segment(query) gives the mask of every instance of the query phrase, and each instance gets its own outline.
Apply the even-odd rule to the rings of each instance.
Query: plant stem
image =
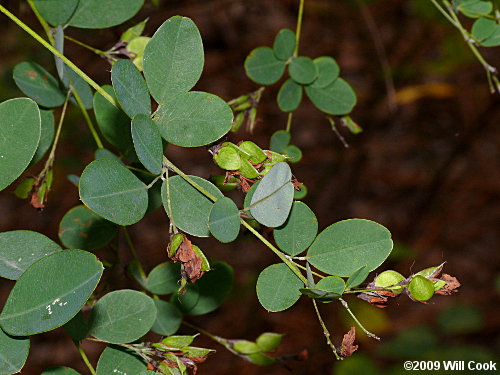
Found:
[[[342,360],[342,357],[339,356],[336,349],[335,345],[333,343],[330,338],[331,335],[326,326],[322,318],[318,308],[317,303],[315,299],[311,299],[317,316],[320,324],[323,329],[323,332],[325,337],[328,344],[332,350],[337,360]]]
[[[88,45],[80,41],[66,35],[65,34],[64,38],[89,50],[100,56],[105,58],[109,58],[109,54],[108,54],[104,51],[98,49]]]
[[[296,36],[295,34],[296,39],[296,43],[294,53],[295,58],[298,55],[300,38],[301,33],[303,16],[304,6],[305,0],[300,0],[298,15],[297,19],[296,32]]]
[[[214,335],[207,331],[203,329],[184,320],[183,319],[182,324],[195,330],[206,336],[225,347],[225,348],[234,354],[238,354],[232,348],[229,344],[227,340],[218,336]]]
[[[172,212],[171,201],[170,186],[169,175],[168,171],[169,172],[168,168],[165,168],[165,179],[164,179],[166,186],[166,194],[167,202],[168,214],[170,222],[170,228],[169,228],[174,234],[178,234],[178,230],[175,224]]]
[[[380,338],[374,334],[368,331],[360,322],[357,318],[352,312],[349,307],[346,301],[341,298],[339,298],[339,300],[343,306],[345,308],[356,323],[367,335],[368,336],[377,340],[380,340]]]
[[[131,166],[126,166],[128,169],[133,170],[147,175],[154,176],[158,176],[148,171],[138,168]]]
[[[28,4],[29,4],[33,12],[44,30],[51,45],[55,44],[54,36],[53,35],[50,27],[43,17],[41,15],[35,5],[33,1],[34,0],[28,0]]]
[[[293,112],[290,112],[288,115],[286,127],[286,132],[290,133],[291,132],[291,128],[293,116]]]
[[[85,119],[89,129],[96,143],[98,148],[104,148],[103,144],[97,132],[87,111],[82,101],[80,96],[76,90],[74,90],[74,88],[72,84],[71,85],[71,86],[73,90],[73,94],[83,115]]]
[[[116,100],[103,89],[94,81],[71,61],[67,57],[62,54],[33,30],[13,14],[4,7],[5,6],[0,5],[0,12],[4,14],[47,49],[56,56],[63,60],[66,64],[70,68],[114,106],[118,107]]]
[[[54,139],[51,150],[48,157],[46,165],[52,165],[55,157],[55,154],[58,143],[60,137],[62,126],[65,116],[71,92],[71,90],[68,90],[68,92],[65,101],[63,105],[62,111],[60,116],[58,125]]]
[[[80,345],[79,343],[75,342],[75,344],[84,362],[88,368],[92,375],[97,375],[96,371],[90,362],[86,354],[83,349]]]
[[[130,251],[134,259],[137,263],[139,266],[139,272],[141,276],[145,279],[147,278],[139,258],[136,250],[126,226],[122,226],[123,232]]]

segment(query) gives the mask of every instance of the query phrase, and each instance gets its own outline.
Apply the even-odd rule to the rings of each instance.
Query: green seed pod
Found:
[[[219,190],[224,193],[225,192],[231,191],[235,189],[239,186],[239,182],[237,178],[233,177],[230,177],[228,181],[224,183],[225,179],[225,176],[219,175],[214,175],[216,176],[211,176],[209,180],[215,184]]]
[[[257,145],[254,142],[250,141],[245,141],[240,144],[239,143],[239,148],[243,150],[245,152],[250,155],[249,159],[252,163],[257,164],[258,164],[262,162],[267,159],[267,154]]]
[[[416,300],[421,301],[426,301],[430,299],[434,294],[434,284],[423,276],[418,275],[413,277],[408,287],[409,294]]]
[[[381,273],[375,279],[375,286],[382,288],[389,288],[399,284],[401,281],[406,280],[404,276],[397,272],[392,270],[388,270]],[[395,293],[401,293],[403,287],[398,287],[390,289]]]
[[[258,177],[259,173],[254,167],[248,160],[241,159],[241,164],[240,171],[241,175],[249,179],[253,179]]]
[[[195,245],[192,245],[192,248],[195,253],[198,257],[202,259],[201,271],[208,271],[211,269],[210,266],[208,259],[206,257],[199,247]]]
[[[233,143],[231,142],[225,142],[221,144],[224,147],[230,147],[234,149],[244,158],[248,160],[250,158],[250,154],[249,154]]]
[[[228,102],[228,105],[233,106],[238,105],[244,103],[249,99],[249,95],[242,95]]]
[[[245,113],[243,112],[239,112],[234,119],[232,124],[231,131],[232,132],[237,132],[243,123],[245,117]]]
[[[341,123],[346,127],[347,127],[352,134],[358,134],[362,132],[363,130],[357,123],[353,121],[351,117],[347,116],[345,116],[341,118]]]
[[[180,233],[178,233],[173,236],[171,241],[168,247],[168,253],[170,258],[172,258],[175,254],[182,243],[184,238],[182,234]]]
[[[249,341],[245,340],[235,340],[233,344],[233,349],[237,352],[243,354],[247,354],[258,353],[262,351],[262,349],[254,342]]]
[[[247,102],[236,106],[236,107],[233,108],[233,111],[238,112],[246,110],[250,108],[251,108],[251,103]]]
[[[214,160],[219,167],[225,170],[239,170],[241,166],[241,162],[239,153],[235,149],[231,147],[222,147],[214,156]]]
[[[255,124],[257,113],[257,109],[254,107],[249,110],[249,129],[248,129],[250,133],[253,133],[253,130],[255,126]]]
[[[271,351],[275,349],[280,345],[283,335],[278,333],[266,332],[267,333],[263,333],[257,338],[256,342],[263,352],[266,352]]]

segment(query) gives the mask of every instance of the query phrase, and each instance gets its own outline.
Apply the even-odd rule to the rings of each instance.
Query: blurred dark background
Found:
[[[299,54],[313,57],[328,55],[337,59],[343,76],[355,88],[359,101],[351,117],[365,130],[357,136],[341,130],[349,146],[345,148],[322,114],[306,100],[294,116],[291,140],[305,153],[301,162],[292,166],[295,176],[306,184],[310,193],[304,201],[317,213],[321,229],[339,220],[355,217],[373,219],[391,230],[397,247],[382,269],[394,269],[405,275],[448,261],[444,271],[457,277],[462,284],[459,293],[449,297],[435,296],[428,305],[412,302],[403,296],[392,301],[383,311],[354,298],[349,301],[363,323],[383,340],[377,343],[358,330],[359,351],[351,358],[337,364],[326,343],[310,302],[305,298],[287,312],[269,314],[259,305],[254,288],[259,271],[278,260],[259,242],[244,234],[237,242],[225,246],[212,239],[194,240],[212,260],[225,260],[235,268],[234,294],[216,312],[188,320],[219,336],[253,340],[263,331],[286,333],[278,355],[295,354],[307,349],[310,357],[306,362],[289,362],[293,374],[356,374],[401,373],[403,360],[444,359],[485,361],[498,359],[500,343],[498,303],[500,290],[499,255],[500,190],[499,157],[500,124],[499,95],[489,93],[485,72],[456,31],[426,0],[335,1],[307,0]],[[163,21],[176,14],[191,17],[200,29],[205,46],[206,68],[196,89],[212,92],[227,100],[259,88],[247,78],[242,65],[247,54],[257,46],[272,45],[275,34],[283,27],[295,29],[298,0],[160,0],[159,8],[149,2],[133,20],[111,30],[66,29],[66,34],[100,49],[110,49],[126,28],[149,16],[145,34],[151,36]],[[12,194],[13,186],[0,194],[0,231],[27,229],[41,232],[57,241],[58,223],[66,211],[79,203],[77,189],[65,178],[69,173],[78,175],[93,158],[95,145],[77,108],[73,107],[65,124],[55,162],[55,182],[46,208],[40,213]],[[55,74],[52,56],[5,17],[1,17],[0,101],[22,95],[11,79],[13,66],[24,60],[34,60]],[[40,374],[47,366],[66,365],[88,373],[76,350],[62,329],[32,337],[32,349],[22,375]],[[168,240],[168,222],[161,208],[130,229],[146,269],[166,260],[165,248]],[[259,108],[258,122],[253,135],[243,130],[226,138],[233,141],[250,139],[267,149],[272,132],[285,128],[286,115],[280,112],[275,101],[279,84],[266,89]],[[217,349],[217,353],[199,367],[200,374],[286,374],[290,371],[278,365],[263,369],[240,360],[209,339],[200,337],[195,344]],[[205,149],[171,148],[168,152],[171,159],[186,172],[207,178],[219,172]],[[86,50],[67,41],[64,53],[100,84],[110,83],[110,64]],[[337,303],[320,307],[337,344],[353,323]],[[0,1],[37,31],[43,33],[25,1]],[[480,50],[491,64],[500,67],[498,48]],[[92,343],[83,344],[94,365],[103,347]],[[0,280],[0,306],[14,283],[4,279]],[[123,273],[120,287],[138,287]],[[392,70],[388,81],[383,72],[384,59]],[[44,163],[40,162],[25,174],[38,174]],[[105,249],[96,252],[99,257],[107,258]],[[123,260],[129,257],[123,245]],[[194,332],[183,327],[181,333]],[[377,51],[376,43],[385,48]]]

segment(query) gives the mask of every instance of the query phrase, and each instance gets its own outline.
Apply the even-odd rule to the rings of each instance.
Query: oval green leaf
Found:
[[[278,32],[275,38],[273,46],[273,51],[276,58],[283,61],[287,61],[292,56],[295,49],[296,43],[295,34],[292,30],[288,29],[283,29]]]
[[[338,222],[329,226],[319,234],[309,249],[307,257],[309,262],[318,269],[328,274],[347,277],[353,274],[356,270],[365,265],[371,271],[380,266],[390,253],[393,245],[390,232],[386,228],[379,224],[372,221],[361,219],[351,219]]]
[[[202,73],[204,62],[204,54],[201,36],[197,27],[191,19],[184,17],[176,16],[170,18],[161,25],[150,40],[144,52],[143,65],[144,74],[151,94],[158,103],[163,104],[177,95],[189,91],[198,81]]]
[[[116,344],[128,343],[137,340],[146,334],[152,327],[156,319],[156,308],[152,299],[143,293],[133,290],[124,289],[108,293],[97,301],[92,310],[89,321],[89,333],[96,338],[103,341]]]
[[[315,64],[311,58],[301,56],[293,59],[289,65],[288,71],[292,79],[296,82],[300,84],[309,84],[313,82],[317,78],[318,74],[317,68]]]
[[[289,255],[294,256],[300,253],[308,248],[316,237],[318,229],[318,222],[314,213],[305,203],[299,202],[294,202],[290,214],[284,224],[274,230],[274,238],[279,248]]]
[[[22,369],[28,356],[30,344],[29,338],[19,337],[13,337],[8,335],[0,328],[0,375],[9,375],[17,373]]]
[[[302,86],[298,84],[292,79],[288,79],[288,80],[284,82],[279,91],[277,98],[277,102],[280,109],[285,112],[291,112],[297,109],[301,103],[303,91]]]
[[[121,225],[131,225],[141,220],[145,213],[148,206],[148,197],[146,185],[141,181],[128,169],[124,165],[117,161],[109,159],[98,159],[89,164],[85,169],[80,177],[79,186],[80,198],[84,204],[99,215],[114,223]]]
[[[151,112],[151,101],[147,85],[142,75],[132,61],[130,60],[121,59],[113,65],[111,77],[114,89],[118,100],[125,113],[131,118],[138,114],[143,114],[149,116]]]
[[[68,248],[74,248],[88,250],[92,250],[100,248],[104,246],[115,237],[117,230],[116,225],[97,215],[83,205],[79,205],[69,210],[64,216],[59,225],[59,237],[64,246]]]
[[[297,302],[301,295],[300,288],[304,286],[302,282],[285,263],[270,265],[260,273],[256,286],[258,299],[263,307],[270,312],[276,312],[285,310],[289,308]]]
[[[53,142],[55,130],[55,126],[54,117],[52,111],[48,110],[40,110],[41,126],[41,134],[38,146],[36,151],[33,157],[28,166],[28,168],[36,163],[41,160]]]
[[[146,365],[140,357],[131,351],[120,347],[108,346],[103,351],[99,359],[96,370],[98,375],[138,375],[146,370]]]
[[[30,335],[54,329],[69,321],[82,307],[95,288],[103,272],[103,266],[92,253],[80,250],[66,250],[54,253],[37,261],[24,272],[14,286],[0,315],[0,325],[8,333],[18,336]]]
[[[212,265],[212,270],[208,272],[194,284],[188,284],[185,295],[173,295],[171,300],[185,315],[202,315],[213,311],[221,305],[229,295],[232,289],[233,277],[233,270],[229,265],[223,262],[219,262]]]
[[[273,166],[269,172],[261,180],[252,197],[250,211],[253,217],[260,223],[269,227],[276,227],[282,225],[286,220],[289,214],[293,201],[294,189],[291,182],[292,174],[289,165],[283,161]]]
[[[94,110],[97,123],[102,133],[108,142],[115,146],[128,158],[134,160],[136,159],[131,132],[130,120],[125,113],[111,104],[100,94],[97,91],[94,95]],[[101,87],[115,99],[114,89],[108,85]]]
[[[272,49],[268,47],[258,47],[252,51],[246,59],[244,64],[247,76],[255,82],[264,85],[270,85],[276,83],[283,75],[285,68],[285,62],[276,58]]]
[[[118,25],[132,18],[141,8],[143,6],[144,0],[108,0],[104,1],[100,0],[80,0],[77,8],[68,23],[71,26],[82,28],[96,29],[107,28]]]
[[[344,115],[350,113],[357,101],[355,93],[350,85],[346,81],[341,78],[338,78],[331,84],[323,88],[317,88],[310,86],[306,86],[305,89],[307,95],[313,104],[320,110],[325,113],[333,115]]]
[[[60,246],[47,237],[39,233],[25,230],[12,231],[0,233],[0,276],[10,279],[17,280],[26,270],[30,266],[38,260],[53,253],[62,250]]]
[[[482,46],[489,47],[500,46],[500,25],[492,19],[483,17],[476,20],[473,25],[471,31],[473,36]]]
[[[350,275],[346,283],[345,289],[346,288],[347,289],[355,287],[359,285],[365,281],[368,276],[370,271],[369,270],[367,266],[365,265],[356,270],[353,274]]]
[[[183,315],[177,307],[171,303],[158,299],[153,299],[157,310],[157,316],[155,322],[152,327],[151,330],[156,333],[167,336],[171,335],[177,332],[181,324]]]
[[[41,123],[39,110],[37,105],[32,100],[25,98],[16,98],[0,103],[0,191],[17,179],[29,164],[33,157],[37,149],[39,143],[41,130]]]
[[[63,104],[66,96],[61,89],[57,80],[48,72],[42,67],[36,63],[32,62],[23,62],[16,65],[13,72],[13,77],[16,84],[22,92],[34,100],[43,107],[57,107]]]
[[[343,279],[337,276],[327,276],[329,277],[322,278],[316,285],[316,289],[327,291],[332,293],[337,294],[340,296],[342,295],[345,289],[345,283]]]
[[[424,277],[419,275],[417,275],[412,278],[408,287],[408,291],[412,297],[416,300],[421,301],[426,301],[430,299],[434,294],[434,287],[433,283]]]
[[[54,26],[65,25],[70,18],[73,14],[78,4],[79,0],[34,0],[36,7],[40,13],[43,18],[50,24]]]
[[[455,5],[460,12],[464,15],[471,18],[478,18],[485,15],[489,14],[493,9],[493,5],[490,1],[480,0],[458,0]]]
[[[316,88],[322,88],[326,87],[334,82],[338,78],[340,71],[340,69],[336,61],[331,57],[326,56],[322,56],[315,59],[313,61],[316,66],[318,73],[318,77],[311,85],[311,87]]]
[[[229,132],[231,128],[233,116],[233,112],[224,100],[215,95],[203,92],[193,91],[177,95],[169,105],[160,107],[155,117],[158,128],[163,138],[170,143],[184,147],[196,147],[206,145],[216,141]]]
[[[283,153],[286,148],[289,144],[291,139],[291,134],[288,132],[284,130],[278,130],[271,136],[270,143],[270,150],[277,153]]]
[[[131,125],[132,137],[136,153],[141,163],[145,166],[147,170],[156,175],[160,174],[162,169],[163,145],[161,136],[155,123],[148,115],[139,114],[133,118]]]
[[[287,155],[287,160],[291,163],[295,163],[299,162],[302,158],[302,152],[300,148],[294,145],[291,145],[287,146],[283,154]]]
[[[41,375],[80,375],[78,372],[71,368],[67,367],[60,366],[58,367],[54,367],[46,369]]]
[[[67,89],[71,86],[77,93],[81,101],[86,109],[91,109],[93,106],[93,93],[88,83],[84,80],[75,72],[70,68],[65,65],[64,66],[63,84]],[[70,99],[73,104],[78,105],[78,102],[75,97],[73,92]]]
[[[235,203],[227,196],[216,201],[210,212],[209,219],[209,228],[214,237],[223,243],[228,243],[234,241],[238,236],[240,229],[240,218],[239,211]]]
[[[208,226],[210,211],[213,205],[212,201],[192,186],[180,176],[174,176],[169,179],[170,189],[170,197],[173,220],[176,226],[183,231],[189,234],[200,237],[206,237],[210,236],[209,226]],[[213,184],[208,181],[196,176],[187,176],[216,198],[222,198],[223,194]],[[167,197],[166,181],[164,181],[162,187],[162,199],[165,210],[169,216]]]
[[[179,285],[178,282],[181,278],[181,270],[180,263],[166,262],[168,263],[162,263],[156,266],[149,274],[146,280],[145,286],[147,290],[154,294],[159,295],[163,295],[172,293],[179,289]]]

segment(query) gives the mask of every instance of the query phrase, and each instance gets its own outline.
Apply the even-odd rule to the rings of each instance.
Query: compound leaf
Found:
[[[121,59],[113,65],[111,77],[116,96],[125,113],[131,118],[138,114],[150,115],[151,111],[151,101],[146,83],[142,75],[132,61],[123,59]]]
[[[161,136],[155,123],[148,115],[138,114],[133,119],[131,125],[132,137],[136,153],[141,163],[145,166],[147,170],[156,175],[160,174],[162,169],[163,146]]]
[[[289,65],[288,71],[292,79],[296,82],[300,84],[309,84],[313,82],[317,78],[318,74],[317,68],[315,64],[311,58],[301,56],[293,59]]]
[[[298,301],[301,295],[300,288],[304,286],[302,282],[285,263],[270,265],[260,273],[256,286],[258,299],[263,307],[267,310],[273,312],[283,311],[289,308]]]
[[[341,78],[338,78],[331,84],[323,88],[316,88],[312,86],[306,86],[305,89],[307,95],[313,104],[320,110],[325,113],[333,115],[342,115],[350,113],[357,101],[355,92],[347,82]]]
[[[251,52],[245,61],[245,68],[247,76],[255,82],[264,85],[270,85],[276,83],[283,75],[285,68],[285,62],[276,58],[272,49],[268,47],[258,47]]]
[[[337,63],[333,58],[327,56],[323,56],[315,59],[313,61],[316,66],[318,73],[318,77],[311,85],[311,87],[316,88],[323,88],[328,86],[334,82],[338,78],[340,71],[340,69]]]
[[[212,207],[209,217],[209,227],[211,232],[214,236],[217,239],[221,242],[226,243],[234,241],[238,236],[240,228],[240,218],[239,211],[235,203],[227,196],[216,201]]]
[[[276,58],[283,61],[287,61],[292,56],[295,49],[296,43],[295,34],[292,30],[288,29],[283,29],[278,32],[275,38],[273,46],[273,51]]]
[[[278,105],[281,110],[285,112],[291,112],[297,109],[301,102],[303,93],[302,86],[298,84],[292,79],[288,79],[288,80],[284,82],[279,91],[277,98]]]

